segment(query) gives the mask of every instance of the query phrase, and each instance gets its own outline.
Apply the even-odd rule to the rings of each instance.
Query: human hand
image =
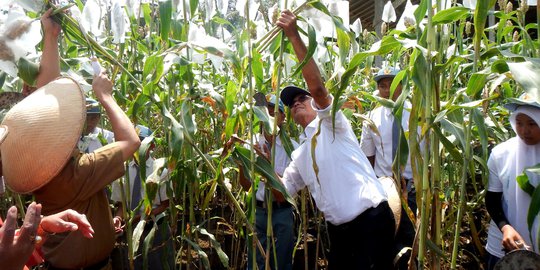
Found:
[[[94,93],[99,100],[102,101],[104,96],[111,96],[112,94],[112,90],[113,86],[111,81],[110,80],[107,76],[104,70],[102,70],[99,74],[94,76],[92,85]]]
[[[121,217],[117,216],[116,215],[113,219],[113,222],[116,235],[117,234],[121,234],[123,231],[124,225],[121,223],[123,223],[123,219]]]
[[[289,37],[296,35],[298,35],[297,25],[296,21],[297,21],[296,15],[289,10],[288,11],[287,9],[282,11],[276,23],[276,25],[282,28],[286,36]]]
[[[27,209],[25,219],[19,232],[19,236],[15,237],[17,218],[17,208],[13,205],[8,211],[6,221],[0,229],[0,269],[7,270],[19,270],[23,268],[25,263],[28,259],[34,249],[34,246],[36,242],[36,234],[41,218],[41,205],[34,202],[32,202]]]
[[[503,234],[503,239],[502,243],[505,250],[506,251],[512,251],[512,250],[525,248],[526,249],[531,249],[525,243],[525,242],[519,233],[510,225],[504,225],[501,229],[501,230]]]
[[[53,20],[52,16],[51,18],[52,9],[48,9],[41,17],[41,22],[45,37],[49,37],[52,38],[57,39],[61,31],[61,26]]]
[[[42,229],[46,232],[51,233],[61,233],[71,231],[75,231],[79,230],[85,238],[93,238],[94,231],[89,222],[84,214],[81,214],[73,210],[69,209],[63,211],[56,214],[50,215],[43,218],[40,225]]]

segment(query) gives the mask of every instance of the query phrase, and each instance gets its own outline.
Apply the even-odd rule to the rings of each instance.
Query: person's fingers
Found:
[[[1,238],[0,239],[0,243],[5,244],[11,244],[13,241],[15,233],[16,228],[17,212],[17,207],[13,206],[9,208],[6,219],[2,227],[3,234]]]
[[[93,237],[94,231],[85,215],[70,209],[59,213],[59,219],[57,222],[57,230],[69,231],[73,231],[80,230],[82,234],[86,237]],[[50,231],[53,232],[58,232],[56,231]]]
[[[22,226],[20,230],[19,239],[18,241],[21,241],[35,243],[36,239],[37,230],[41,220],[41,205],[33,202],[28,206],[24,221]]]

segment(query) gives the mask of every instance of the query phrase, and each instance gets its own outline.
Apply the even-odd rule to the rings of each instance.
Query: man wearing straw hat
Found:
[[[3,122],[10,130],[10,134],[3,143],[1,148],[3,173],[7,186],[17,193],[33,193],[37,201],[43,205],[42,213],[47,216],[71,208],[86,215],[95,231],[93,240],[84,238],[81,233],[75,232],[50,235],[42,248],[46,262],[45,269],[106,269],[109,265],[109,254],[114,246],[114,229],[109,206],[104,187],[124,174],[124,162],[130,158],[141,144],[131,122],[112,97],[112,82],[102,73],[94,77],[93,88],[95,95],[104,108],[118,141],[108,145],[92,153],[82,154],[75,147],[82,133],[85,116],[85,100],[80,86],[74,81],[68,78],[61,78],[46,84],[60,75],[58,47],[57,40],[60,29],[47,15],[51,13],[47,10],[42,21],[45,32],[40,70],[37,80],[38,89],[12,108],[7,114]]]
[[[94,78],[93,85],[94,92],[105,109],[116,134],[117,141],[88,154],[81,154],[76,148],[76,144],[81,134],[85,117],[85,103],[79,84],[68,78],[60,78],[42,87],[13,107],[2,122],[9,127],[12,136],[7,137],[2,146],[3,171],[6,183],[13,191],[20,193],[33,193],[37,201],[43,205],[43,214],[49,215],[71,208],[86,215],[95,231],[94,239],[87,239],[77,232],[49,235],[48,240],[43,246],[43,250],[47,269],[102,269],[109,264],[109,255],[114,245],[114,231],[108,201],[104,187],[124,174],[124,163],[138,148],[140,141],[130,121],[112,97],[112,84],[103,73]]]
[[[318,207],[325,216],[330,242],[330,253],[328,257],[328,269],[392,269],[392,248],[395,227],[393,214],[389,206],[386,192],[376,176],[369,162],[360,147],[348,120],[340,110],[333,116],[331,111],[333,98],[325,87],[319,70],[314,60],[310,59],[302,69],[302,74],[308,87],[309,91],[293,86],[285,87],[279,96],[284,104],[290,108],[294,121],[303,127],[306,140],[292,155],[292,161],[285,171],[282,180],[289,194],[295,194],[301,189],[307,186]],[[291,11],[283,10],[277,24],[282,29],[292,45],[299,62],[303,61],[307,54],[307,49],[299,34],[296,24],[296,17]]]

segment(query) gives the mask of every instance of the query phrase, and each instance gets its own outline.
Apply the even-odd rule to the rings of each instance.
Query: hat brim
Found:
[[[399,227],[400,222],[402,213],[401,201],[397,186],[393,178],[391,177],[382,177],[378,178],[387,194],[388,198],[388,203],[391,209],[394,216],[396,232]]]
[[[64,77],[51,82],[37,90],[17,104],[8,113],[1,124],[9,127],[9,135],[5,139],[1,146],[2,166],[5,182],[10,189],[18,193],[30,193],[49,183],[63,168],[72,155],[81,134],[85,117],[85,111],[83,91],[78,83],[72,79]]]
[[[397,75],[393,74],[385,74],[381,75],[376,75],[374,78],[375,81],[378,82],[382,79],[389,78],[393,78]]]
[[[514,98],[509,98],[507,103],[503,105],[505,108],[512,112],[516,110],[518,107],[523,106],[528,106],[535,107],[539,109],[540,109],[540,104],[539,102],[530,100],[531,101],[525,101],[520,99]]]
[[[291,106],[295,97],[299,95],[307,95],[311,96],[310,92],[307,91],[301,88],[294,86],[287,86],[281,91],[280,98],[284,105],[288,107],[292,107]]]

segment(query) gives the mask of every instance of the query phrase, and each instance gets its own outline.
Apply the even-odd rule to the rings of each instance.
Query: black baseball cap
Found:
[[[304,89],[294,86],[291,85],[286,87],[281,91],[280,98],[284,105],[290,107],[293,105],[293,101],[296,96],[301,95],[307,95],[311,96],[310,92]]]

